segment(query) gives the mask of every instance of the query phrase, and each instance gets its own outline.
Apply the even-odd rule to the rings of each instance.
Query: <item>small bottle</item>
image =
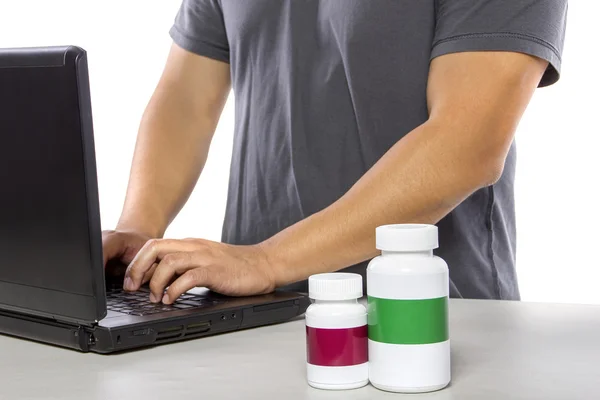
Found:
[[[368,384],[368,369],[367,312],[366,307],[358,303],[358,299],[363,296],[362,283],[362,276],[350,273],[328,273],[309,276],[309,297],[315,301],[305,312],[307,340],[307,378],[310,386],[320,389],[339,390],[359,388]]]
[[[393,392],[414,393],[434,391],[446,387],[451,380],[449,332],[448,327],[448,296],[449,292],[448,267],[444,260],[432,254],[438,246],[437,226],[411,224],[406,225],[390,225],[378,227],[376,231],[376,245],[383,253],[371,261],[367,269],[369,357],[369,378],[372,385],[379,389]]]

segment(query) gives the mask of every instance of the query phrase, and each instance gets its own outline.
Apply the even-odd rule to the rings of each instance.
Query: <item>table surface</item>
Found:
[[[232,399],[317,399],[372,400],[397,398],[481,400],[507,399],[550,400],[600,399],[600,306],[469,300],[450,300],[450,320],[452,355],[452,383],[447,389],[429,394],[409,395],[386,393],[369,386],[357,390],[337,392],[312,389],[305,382],[305,333],[302,319],[282,324],[199,339],[116,355],[85,354],[8,337],[0,336],[0,399],[103,399]]]

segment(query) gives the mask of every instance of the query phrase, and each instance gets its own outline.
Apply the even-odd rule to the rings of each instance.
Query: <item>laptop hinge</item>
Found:
[[[55,322],[63,324],[79,326],[79,325],[84,326],[90,328],[96,327],[99,321],[82,321],[82,320],[66,318],[61,316],[51,315],[43,312],[39,312],[34,310],[22,309],[21,308],[3,304],[0,308],[0,312],[4,311],[10,313],[24,316],[41,320]]]
[[[89,351],[91,343],[93,346],[93,340],[90,339],[91,335],[86,331],[85,327],[71,324],[66,324],[46,318],[41,318],[20,314],[0,310],[0,333],[70,348],[86,352]]]
[[[83,326],[79,326],[74,334],[79,343],[79,347],[83,352],[87,352],[89,351],[89,347],[94,345],[95,344],[95,340],[93,335],[88,333]]]

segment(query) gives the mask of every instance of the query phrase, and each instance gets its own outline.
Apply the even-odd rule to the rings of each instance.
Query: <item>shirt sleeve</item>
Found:
[[[566,0],[436,0],[436,27],[431,59],[449,53],[473,51],[511,51],[525,53],[548,61],[549,65],[541,81],[539,86],[548,86],[559,80],[568,6]]]
[[[229,63],[229,45],[226,33],[222,10],[218,0],[183,0],[175,21],[169,33],[171,37],[176,44],[184,49],[199,55],[205,56],[210,58]]]

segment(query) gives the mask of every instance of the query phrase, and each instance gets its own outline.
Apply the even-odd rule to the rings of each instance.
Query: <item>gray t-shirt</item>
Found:
[[[189,51],[230,64],[235,101],[235,136],[227,205],[222,238],[225,243],[254,244],[270,237],[285,228],[335,202],[402,137],[427,120],[426,87],[430,60],[447,53],[486,50],[523,52],[551,62],[539,86],[549,85],[558,81],[567,11],[567,0],[184,0],[170,33],[176,44]],[[502,177],[495,185],[479,190],[439,222],[440,247],[437,252],[450,266],[451,297],[518,299],[519,293],[515,270],[515,238],[514,183],[516,152],[512,145]],[[348,268],[364,275],[365,263]],[[297,290],[306,290],[306,281],[289,286]]]

